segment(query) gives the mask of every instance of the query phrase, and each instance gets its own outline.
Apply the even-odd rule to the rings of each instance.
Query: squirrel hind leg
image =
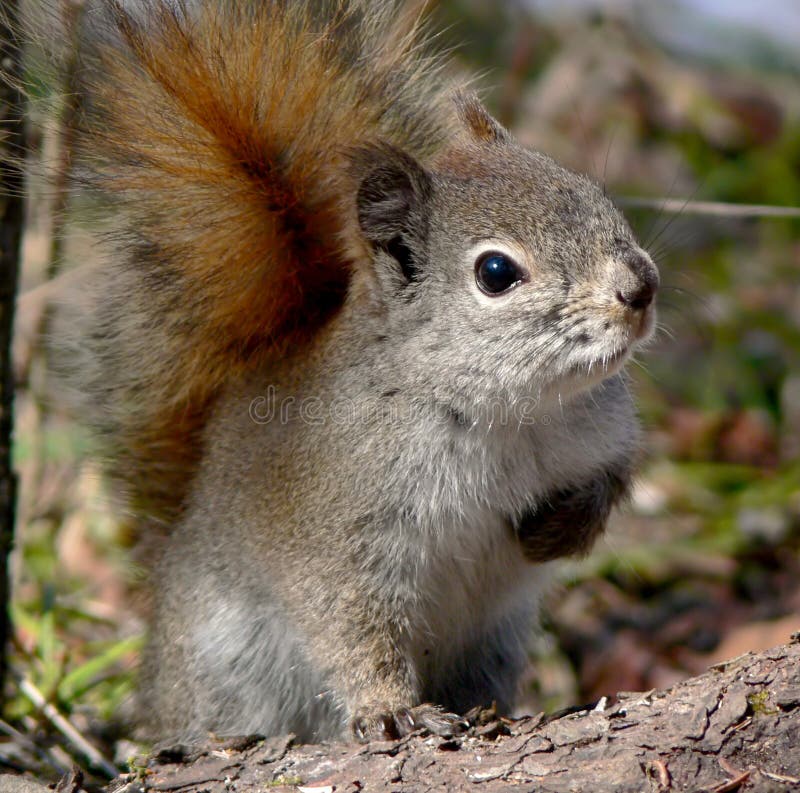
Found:
[[[260,588],[207,575],[216,560],[198,558],[173,534],[157,571],[161,581],[161,590],[157,592],[150,640],[145,651],[140,699],[142,714],[151,718],[148,730],[154,737],[170,736],[180,741],[213,732],[220,736],[296,734],[298,741],[312,743],[340,738],[345,719],[342,709],[320,674],[310,665],[301,636],[271,590]]]
[[[526,611],[524,614],[506,619],[489,632],[479,637],[448,663],[444,663],[423,693],[426,700],[440,703],[445,709],[464,714],[476,707],[488,707],[494,705],[498,714],[509,715],[517,696],[519,680],[528,663],[527,639],[530,635],[534,616]]]

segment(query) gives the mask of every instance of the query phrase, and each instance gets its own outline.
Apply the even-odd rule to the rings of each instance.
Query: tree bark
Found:
[[[293,746],[291,737],[265,740],[245,739],[200,748],[179,746],[163,750],[135,773],[116,781],[108,790],[190,793],[260,793],[264,791],[317,793],[406,792],[434,790],[495,792],[508,789],[541,793],[587,792],[644,793],[675,790],[716,793],[741,790],[773,793],[800,789],[800,640],[791,644],[763,653],[743,656],[665,691],[617,695],[613,704],[555,717],[538,716],[514,721],[481,719],[465,736],[448,740],[415,734],[398,741],[360,745]]]
[[[8,613],[9,586],[8,573],[8,556],[12,547],[16,497],[16,480],[11,463],[11,448],[13,393],[13,379],[11,359],[11,341],[23,222],[23,158],[24,146],[22,96],[17,86],[21,75],[20,53],[14,33],[17,17],[17,0],[4,0],[0,19],[0,693],[5,679],[6,651],[9,630]]]

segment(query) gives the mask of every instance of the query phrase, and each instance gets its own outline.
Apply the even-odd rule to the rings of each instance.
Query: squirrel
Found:
[[[418,728],[452,735],[470,708],[495,702],[500,713],[510,712],[554,559],[587,552],[604,528],[610,509],[628,493],[640,442],[639,424],[621,368],[653,329],[659,273],[620,213],[596,183],[519,144],[433,54],[419,13],[391,0],[90,0],[80,36],[78,78],[80,121],[74,155],[75,188],[96,220],[99,259],[56,313],[55,365],[73,395],[76,412],[94,434],[121,511],[137,522],[152,594],[149,639],[141,666],[142,722],[155,738],[189,740],[207,735],[294,734],[302,741],[398,737]]]

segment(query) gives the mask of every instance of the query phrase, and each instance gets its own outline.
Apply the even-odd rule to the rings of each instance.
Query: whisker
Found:
[[[666,291],[679,293],[679,295],[691,298],[701,305],[709,314],[712,318],[716,318],[716,310],[707,298],[690,290],[675,286],[669,285],[663,285],[659,288],[661,292]]]
[[[607,197],[607,186],[606,182],[607,176],[607,169],[611,150],[616,133],[618,128],[618,124],[612,129],[604,160],[602,179],[602,183],[603,194]]]
[[[653,246],[672,225],[675,221],[682,216],[683,211],[696,196],[707,180],[708,179],[702,179],[696,186],[683,203],[682,208],[674,214],[653,239],[649,242],[648,247]]]
[[[668,202],[671,198],[674,189],[679,177],[679,173],[677,169],[667,192],[667,196],[664,200],[660,202],[660,207],[648,225],[644,235],[647,240],[644,245],[647,250],[652,246],[653,242],[649,235],[653,234],[655,229],[663,216],[666,207]]]
[[[663,333],[665,335],[671,340],[673,341],[677,338],[675,334],[667,325],[660,323],[658,323],[655,328],[656,336]]]

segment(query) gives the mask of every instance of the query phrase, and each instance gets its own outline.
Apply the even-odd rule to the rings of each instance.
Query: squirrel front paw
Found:
[[[522,547],[526,560],[536,563],[549,561],[557,558],[587,553],[604,530],[608,516],[613,506],[626,497],[630,486],[630,471],[621,464],[604,471],[591,480],[574,487],[551,494],[543,503],[519,516],[511,525]]]
[[[460,716],[445,711],[440,707],[430,704],[424,704],[414,707],[400,707],[392,708],[385,704],[378,703],[358,709],[351,722],[351,727],[354,737],[360,742],[366,743],[372,740],[395,740],[417,730],[422,730],[441,737],[450,737],[463,733],[469,726],[468,722]]]

